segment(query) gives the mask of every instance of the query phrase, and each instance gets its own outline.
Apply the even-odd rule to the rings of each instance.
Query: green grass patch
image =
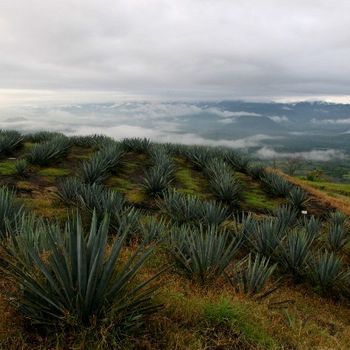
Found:
[[[280,200],[269,197],[263,189],[260,183],[254,181],[248,176],[242,173],[236,173],[243,186],[243,197],[242,208],[246,210],[269,211],[273,210],[280,204]]]
[[[6,161],[0,162],[0,175],[12,175],[16,173],[15,168],[15,161],[11,160]]]
[[[48,167],[50,168],[45,168],[38,171],[38,175],[43,176],[52,176],[56,177],[61,176],[66,176],[70,175],[70,171],[68,169],[62,168]]]
[[[344,196],[349,196],[350,198],[350,183],[340,183],[321,181],[311,181],[305,180],[301,178],[306,184],[323,191],[330,195],[338,194]]]
[[[184,159],[178,157],[175,159],[176,165],[175,179],[179,186],[178,190],[184,193],[207,197],[208,195],[207,191],[205,190],[207,186],[206,180],[204,178],[200,173],[193,170]]]
[[[203,313],[206,320],[213,326],[224,326],[228,327],[241,336],[248,342],[253,345],[268,349],[272,349],[277,347],[277,343],[262,327],[254,317],[254,310],[250,310],[247,306],[241,303],[237,303],[231,304],[230,301],[225,298],[221,298],[217,303],[207,303],[204,307]]]

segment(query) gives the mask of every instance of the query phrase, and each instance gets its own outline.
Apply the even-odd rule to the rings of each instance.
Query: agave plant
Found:
[[[91,185],[83,183],[78,179],[69,177],[58,183],[58,196],[64,203],[85,209],[91,212],[95,211],[100,217],[105,213],[111,214],[111,220],[116,215],[127,209],[125,201],[123,197],[120,193],[113,191],[95,183]]]
[[[250,164],[250,160],[246,155],[240,154],[234,151],[230,150],[231,151],[226,152],[225,157],[226,160],[237,170],[241,172],[247,173]]]
[[[235,223],[236,221],[236,229],[237,235],[240,239],[241,240],[243,245],[245,245],[250,242],[251,236],[255,231],[255,227],[256,229],[257,222],[253,217],[251,213],[244,213],[243,211],[241,215],[238,215],[237,213]]]
[[[282,230],[288,229],[287,228],[295,225],[297,220],[298,213],[296,209],[290,206],[286,205],[282,205],[277,208],[274,213],[278,223],[280,226]]]
[[[229,212],[222,204],[212,201],[201,201],[198,197],[191,195],[186,195],[173,191],[168,191],[164,193],[164,200],[159,202],[158,204],[161,209],[165,210],[172,220],[178,223],[200,223],[208,225],[218,225],[225,221],[229,216]]]
[[[24,137],[24,141],[29,142],[36,143],[40,143],[48,141],[56,137],[60,137],[64,135],[62,133],[45,131],[38,131],[40,132],[30,133],[25,135]]]
[[[128,324],[137,324],[145,316],[155,311],[157,307],[150,302],[155,288],[149,285],[153,278],[139,283],[134,281],[140,268],[151,254],[150,248],[144,251],[137,251],[126,261],[120,258],[125,237],[117,237],[112,247],[108,249],[108,220],[107,216],[98,227],[96,215],[93,216],[89,233],[85,235],[79,215],[74,222],[68,222],[63,232],[58,228],[48,233],[48,251],[43,255],[31,244],[13,244],[3,247],[6,253],[3,257],[6,263],[3,267],[4,272],[14,281],[23,288],[12,300],[22,314],[33,323],[48,325],[78,325],[82,324],[87,325],[103,321],[108,313],[118,321],[118,327]],[[21,253],[17,249],[27,249],[29,261],[20,259]],[[13,235],[14,242],[19,238]]]
[[[131,151],[139,153],[148,153],[150,149],[151,145],[151,143],[149,139],[145,138],[127,138],[122,140],[122,146],[124,150],[129,152]]]
[[[224,271],[235,255],[239,247],[240,243],[238,240],[232,239],[226,231],[220,231],[214,226],[205,228],[200,225],[198,229],[194,229],[187,226],[183,226],[172,231],[170,241],[171,241],[169,250],[177,265],[185,272],[187,276],[194,279],[202,284],[206,284],[221,276]]]
[[[279,175],[275,173],[271,172],[265,172],[263,176],[262,175],[261,180],[265,186],[266,191],[270,194],[274,196],[281,197],[286,197],[289,193],[293,186],[291,183],[290,183],[285,179]]]
[[[70,138],[73,145],[84,148],[90,148],[95,146],[106,141],[106,136],[94,134],[95,135],[81,136],[73,136]]]
[[[18,147],[19,147],[23,140],[22,136],[19,132],[10,130],[0,130],[0,156],[8,155],[9,154]]]
[[[331,212],[330,216],[329,214],[329,219],[331,223],[332,224],[336,225],[340,225],[345,226],[348,220],[348,217],[344,214],[342,212],[336,211],[335,212]]]
[[[203,146],[193,146],[185,149],[184,150],[184,154],[187,159],[198,169],[200,170],[202,169],[212,160],[213,156],[211,148]]]
[[[16,200],[14,191],[10,190],[6,187],[2,186],[0,189],[0,239],[3,239],[7,234],[12,229],[16,222],[16,220],[22,216],[24,210],[23,206],[19,204]]]
[[[18,159],[15,163],[15,168],[16,174],[22,177],[26,177],[28,174],[28,162],[24,159]]]
[[[214,180],[210,181],[210,186],[217,199],[221,200],[228,204],[232,206],[238,206],[242,197],[242,187],[238,181],[231,176],[221,176]]]
[[[35,144],[32,148],[28,156],[28,159],[32,164],[36,164],[41,166],[45,166],[50,164],[65,155],[68,151],[71,145],[69,138],[64,136],[58,136],[39,144]]]
[[[305,208],[306,206],[309,201],[309,197],[308,196],[301,188],[297,187],[293,187],[290,191],[287,199],[290,205],[294,208],[298,210],[306,209]]]
[[[303,227],[304,227],[307,234],[308,235],[310,236],[310,239],[314,239],[319,235],[321,228],[321,223],[319,219],[312,215],[310,218],[303,217]]]
[[[145,244],[149,244],[153,242],[157,242],[163,239],[165,235],[165,234],[169,229],[168,224],[162,219],[157,220],[156,218],[152,217],[148,217],[147,220],[143,221],[141,224],[141,238],[143,243]]]
[[[329,229],[327,238],[327,242],[329,246],[332,251],[336,252],[340,250],[347,244],[348,240],[348,234],[343,224],[335,223],[337,224],[331,224],[330,228]]]
[[[266,170],[265,169],[262,165],[256,164],[252,164],[254,165],[249,165],[247,169],[247,174],[253,178],[253,179],[257,180],[261,180],[265,175]]]
[[[172,179],[170,173],[166,173],[162,167],[160,166],[155,166],[151,168],[145,173],[143,186],[146,192],[151,195],[154,196],[159,195],[167,189],[170,185],[172,181]]]
[[[271,288],[263,293],[263,295],[261,294],[266,287],[267,283],[270,279],[277,266],[277,264],[270,265],[270,260],[263,256],[256,254],[254,260],[251,254],[249,254],[248,257],[244,258],[238,265],[234,270],[233,276],[228,276],[230,282],[233,287],[250,296],[257,295],[261,297],[271,293],[272,291],[276,289],[275,287]]]
[[[124,152],[119,144],[111,141],[104,143],[103,147],[100,151],[95,153],[90,160],[84,162],[80,172],[80,176],[83,182],[91,184],[96,183],[100,183],[104,181],[112,172],[112,171],[120,162]]]
[[[249,240],[256,252],[268,258],[275,254],[285,236],[286,232],[285,228],[281,226],[277,219],[272,218],[269,218],[256,222],[253,233],[250,235]]]
[[[293,230],[286,238],[285,242],[281,245],[280,250],[278,256],[278,260],[280,264],[286,271],[291,273],[295,278],[299,278],[304,274],[305,268],[310,256],[310,248],[314,240],[305,231]]]
[[[330,294],[339,287],[342,282],[347,277],[347,273],[342,271],[342,260],[332,252],[330,253],[326,251],[322,252],[318,252],[317,256],[310,260],[308,267],[309,275],[312,282],[319,291],[324,294]]]

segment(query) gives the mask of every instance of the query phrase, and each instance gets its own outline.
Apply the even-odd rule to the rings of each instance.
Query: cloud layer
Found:
[[[3,96],[18,95],[17,101],[26,98],[32,93],[38,98],[57,98],[59,94],[71,97],[66,91],[73,90],[81,98],[100,99],[117,95],[162,96],[170,99],[178,97],[205,98],[287,98],[297,96],[325,96],[350,95],[350,23],[348,19],[350,4],[348,0],[337,0],[333,2],[326,0],[265,0],[236,1],[228,0],[130,0],[126,1],[104,0],[63,0],[57,1],[35,0],[31,1],[15,0],[1,0],[0,5],[0,43],[2,50],[0,58],[0,87],[4,92]]]

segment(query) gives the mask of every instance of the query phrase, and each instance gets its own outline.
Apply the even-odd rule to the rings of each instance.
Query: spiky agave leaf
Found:
[[[141,223],[141,239],[144,244],[149,244],[153,242],[158,242],[164,238],[165,237],[165,233],[169,230],[169,226],[165,221],[164,219],[160,218],[161,219],[157,219],[153,216],[149,217]]]
[[[288,234],[285,240],[281,246],[279,252],[277,256],[280,264],[286,271],[291,273],[294,277],[299,278],[303,275],[305,271],[305,267],[309,259],[310,255],[310,249],[313,242],[313,238],[304,231],[296,229]]]
[[[179,228],[174,228],[171,233],[169,250],[171,255],[177,264],[186,274],[190,278],[192,278],[202,284],[206,284],[220,277],[233,258],[239,248],[240,242],[234,239],[225,231],[220,231],[214,226],[210,226],[205,228],[201,225],[196,230],[187,226],[183,226]]]
[[[161,164],[154,166],[146,171],[144,178],[144,182],[142,185],[146,192],[153,196],[159,195],[167,189],[170,185],[172,181],[172,170],[167,165],[163,166],[165,164]]]
[[[267,283],[270,279],[278,264],[270,264],[270,260],[263,256],[256,254],[254,260],[251,254],[249,254],[248,257],[244,258],[236,267],[233,272],[233,276],[228,276],[230,282],[233,287],[238,289],[242,292],[249,295],[254,295],[256,296],[262,293],[265,289]],[[274,287],[263,293],[266,294],[271,292],[276,288]]]
[[[305,229],[306,233],[309,235],[311,239],[315,239],[319,234],[321,229],[321,223],[319,219],[312,215],[310,218],[308,218],[304,217],[302,221],[302,225]]]
[[[276,173],[270,172],[265,172],[261,178],[261,180],[265,186],[265,191],[274,196],[281,197],[286,197],[289,193],[290,191],[293,187],[294,186],[285,179]]]
[[[101,183],[112,173],[114,168],[119,164],[124,153],[121,147],[121,145],[113,141],[105,141],[101,150],[93,154],[91,158],[83,163],[80,173],[80,176],[83,182],[91,184],[96,183]]]
[[[335,225],[346,225],[347,221],[348,221],[348,217],[343,213],[339,211],[335,211],[330,213],[329,218],[330,222]]]
[[[230,150],[225,153],[225,159],[237,170],[244,173],[247,173],[250,163],[250,159],[245,155],[232,150]]]
[[[297,219],[298,213],[296,209],[288,205],[282,205],[277,208],[274,213],[278,223],[281,227],[282,230],[284,230],[295,225],[297,223]]]
[[[191,195],[186,195],[172,190],[164,193],[164,200],[159,202],[158,204],[161,209],[165,210],[172,220],[178,223],[202,223],[208,225],[218,225],[225,221],[229,216],[229,212],[222,204],[212,201],[201,201],[198,197]]]
[[[327,242],[329,246],[332,251],[336,252],[340,250],[347,244],[348,240],[348,233],[344,225],[337,223],[332,223],[329,229],[327,237]]]
[[[22,177],[26,177],[28,174],[28,161],[27,163],[26,159],[17,159],[15,163],[15,168],[16,174]]]
[[[293,187],[290,191],[288,195],[287,199],[290,205],[294,208],[298,210],[301,210],[305,208],[310,199],[309,198],[305,191],[298,187]]]
[[[135,321],[154,311],[155,307],[150,301],[155,288],[149,286],[153,278],[138,284],[134,282],[137,273],[151,253],[150,249],[135,252],[126,262],[121,260],[121,252],[125,238],[121,236],[117,237],[111,249],[107,249],[108,221],[106,216],[99,226],[95,215],[93,215],[89,235],[83,232],[81,221],[78,216],[73,224],[68,222],[63,232],[48,232],[48,251],[43,257],[30,242],[25,246],[31,261],[21,260],[15,245],[4,247],[6,253],[4,257],[6,263],[3,268],[4,272],[22,287],[22,293],[16,301],[19,311],[32,322],[47,325],[58,324],[69,325],[74,320],[76,325],[83,324],[88,325],[93,321],[102,321],[104,315],[112,311],[120,326],[126,321],[130,322],[132,315]],[[18,238],[13,236],[13,241]],[[21,249],[22,245],[16,245]]]
[[[126,138],[122,140],[122,146],[124,150],[129,152],[131,151],[139,153],[148,153],[149,150],[151,146],[151,142],[149,139],[145,138]]]
[[[24,211],[24,207],[17,202],[15,196],[15,192],[11,190],[4,186],[0,187],[0,240],[4,238],[12,229],[15,224],[17,219],[21,217]]]
[[[346,272],[342,271],[343,265],[341,258],[340,258],[332,252],[325,251],[321,252],[319,251],[317,255],[311,259],[308,265],[308,271],[311,281],[314,285],[321,293],[326,294],[331,294],[338,289],[339,286],[344,280],[347,276]]]
[[[23,140],[22,136],[19,132],[11,130],[0,130],[0,156],[8,155],[9,154],[18,147],[19,147]]]
[[[249,240],[256,252],[268,258],[275,254],[281,243],[286,234],[286,229],[280,225],[277,219],[272,218],[268,218],[260,221],[256,221],[253,234],[250,235]]]
[[[55,161],[66,154],[71,146],[70,138],[63,136],[57,136],[43,143],[35,144],[28,155],[28,159],[30,163],[39,165],[41,166],[48,165]]]

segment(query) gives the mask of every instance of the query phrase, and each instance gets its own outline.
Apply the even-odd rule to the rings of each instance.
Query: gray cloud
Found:
[[[171,99],[178,98],[237,98],[268,99],[331,96],[350,95],[350,54],[349,19],[350,3],[346,0],[331,2],[327,0],[265,0],[238,1],[226,0],[149,0],[145,1],[135,0],[122,1],[108,0],[64,0],[56,1],[34,0],[2,0],[0,4],[0,43],[2,50],[0,58],[0,67],[2,102],[16,102],[24,100],[63,99],[98,100],[130,95],[143,96],[160,96]]]
[[[306,160],[323,161],[328,161],[336,159],[346,159],[347,155],[343,152],[339,150],[332,149],[322,150],[314,150],[302,152],[296,152],[292,153],[286,152],[279,152],[274,149],[270,147],[264,146],[256,152],[257,156],[262,159],[267,159],[290,158],[301,158]]]

